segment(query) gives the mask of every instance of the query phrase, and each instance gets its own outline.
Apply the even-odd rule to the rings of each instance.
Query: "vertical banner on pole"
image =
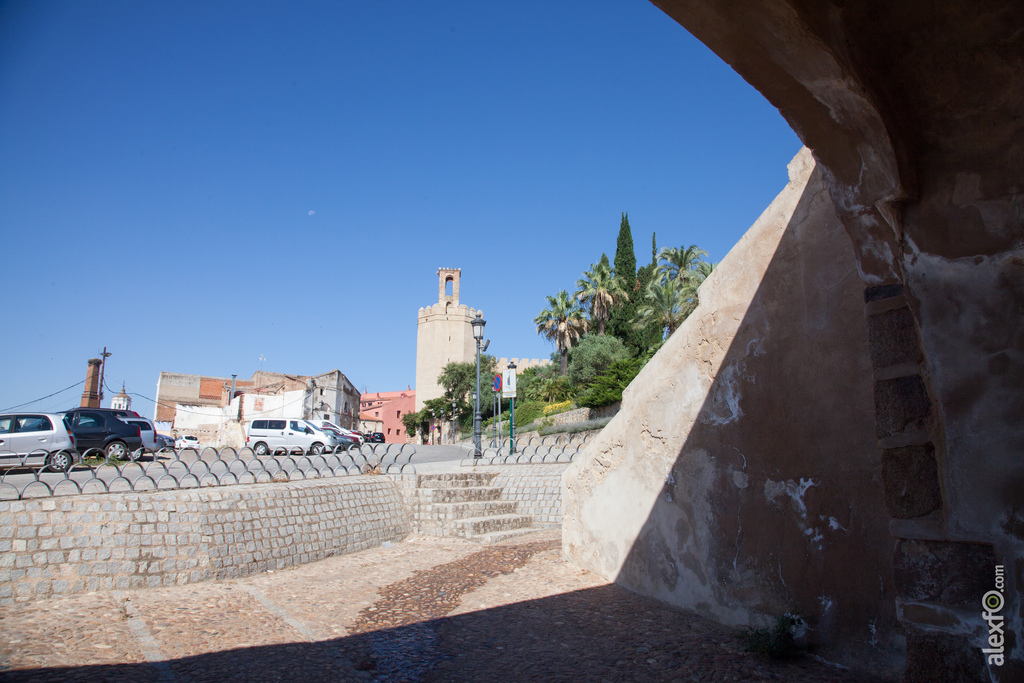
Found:
[[[509,428],[510,442],[510,454],[514,455],[516,451],[515,434],[514,400],[516,396],[516,367],[514,363],[510,363],[508,368],[503,371],[504,375],[502,386],[502,398],[510,398],[510,424]]]

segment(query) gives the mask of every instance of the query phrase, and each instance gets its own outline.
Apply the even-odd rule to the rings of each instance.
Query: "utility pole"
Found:
[[[105,379],[105,360],[113,354],[109,352],[105,346],[101,354],[102,362],[101,360],[100,383],[98,396],[100,403],[102,408],[103,390]]]

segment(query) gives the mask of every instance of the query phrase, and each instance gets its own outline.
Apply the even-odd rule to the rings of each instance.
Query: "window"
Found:
[[[268,420],[267,423],[268,424],[267,428],[273,430],[281,430],[285,429],[286,421],[284,420]]]
[[[104,428],[105,423],[101,415],[90,413],[79,413],[78,417],[77,428],[81,429],[88,428]]]
[[[44,416],[19,416],[16,422],[17,426],[16,430],[19,432],[29,432],[48,431],[52,429],[51,421]]]
[[[391,428],[388,428],[387,434],[390,435],[391,435]]]
[[[5,433],[10,433],[12,430],[12,426],[14,419],[12,416],[5,416],[0,418],[0,434]]]
[[[402,411],[398,410],[396,412],[396,418],[400,419],[401,417],[401,412]]]
[[[255,420],[252,424],[252,429],[266,429],[268,421],[266,420]]]
[[[379,417],[379,411],[375,411],[374,414],[375,417]]]
[[[305,430],[305,425],[300,423],[294,419],[289,422],[289,428],[295,431],[304,432]]]

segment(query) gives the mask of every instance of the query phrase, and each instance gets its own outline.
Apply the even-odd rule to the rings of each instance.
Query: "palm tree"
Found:
[[[542,334],[549,340],[554,342],[560,354],[560,367],[562,376],[567,375],[567,351],[578,342],[587,329],[587,322],[582,309],[576,299],[565,290],[561,290],[555,297],[547,296],[549,307],[541,312],[534,320],[538,334]]]
[[[700,261],[701,257],[707,256],[706,252],[700,249],[695,244],[685,248],[681,247],[677,248],[667,247],[662,249],[658,255],[659,263],[659,272],[664,276],[673,280],[680,280],[688,278]]]
[[[613,275],[611,267],[606,255],[602,255],[602,259],[596,264],[592,264],[590,270],[583,273],[583,277],[577,281],[577,291],[575,295],[582,304],[589,306],[591,324],[597,323],[598,335],[604,335],[606,322],[610,317],[612,307],[628,298],[620,283]]]
[[[656,322],[667,332],[666,336],[670,336],[686,318],[696,305],[696,288],[689,282],[682,283],[670,278],[662,278],[652,282],[646,291],[644,299],[638,310],[639,319],[644,324]]]

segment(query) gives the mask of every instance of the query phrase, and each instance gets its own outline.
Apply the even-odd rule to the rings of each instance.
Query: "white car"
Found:
[[[178,437],[174,445],[175,450],[193,449],[199,452],[200,448],[199,441],[197,437],[190,435],[183,435]]]

